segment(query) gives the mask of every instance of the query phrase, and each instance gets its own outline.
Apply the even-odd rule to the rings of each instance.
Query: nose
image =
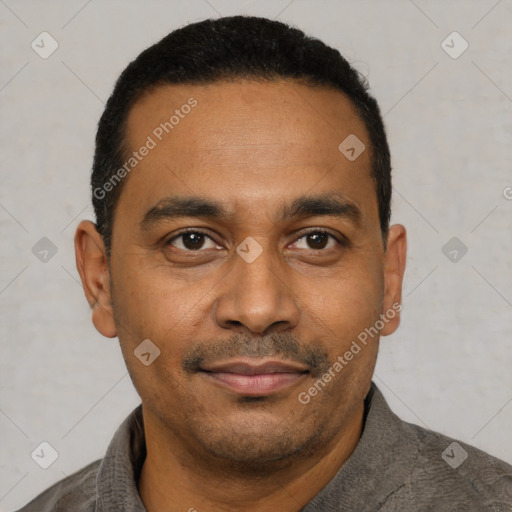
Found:
[[[243,330],[262,335],[270,334],[273,330],[279,331],[292,329],[298,324],[300,313],[297,298],[292,290],[288,272],[284,263],[271,253],[270,249],[266,248],[254,261],[248,262],[237,253],[233,255],[233,266],[221,282],[215,310],[216,320],[219,326],[228,329]]]

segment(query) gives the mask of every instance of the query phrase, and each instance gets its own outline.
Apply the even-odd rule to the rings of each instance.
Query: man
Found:
[[[99,123],[92,178],[96,223],[81,221],[75,236],[77,265],[96,329],[106,337],[118,337],[129,373],[142,402],[117,431],[104,458],[56,484],[26,506],[23,511],[281,511],[512,511],[512,467],[476,449],[398,419],[390,410],[372,379],[380,338],[398,329],[407,238],[403,225],[389,226],[391,190],[390,156],[379,108],[357,73],[337,51],[285,24],[260,18],[236,16],[192,24],[175,31],[144,52],[123,71]]]

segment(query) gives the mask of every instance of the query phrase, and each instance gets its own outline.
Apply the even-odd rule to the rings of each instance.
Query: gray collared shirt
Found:
[[[302,512],[512,512],[512,466],[466,444],[401,420],[391,411],[379,389],[373,383],[365,402],[365,421],[363,433],[353,453],[331,481],[303,508]],[[18,512],[146,512],[137,490],[137,482],[146,454],[142,410],[139,405],[125,420],[115,434],[103,459],[95,462],[53,485]]]

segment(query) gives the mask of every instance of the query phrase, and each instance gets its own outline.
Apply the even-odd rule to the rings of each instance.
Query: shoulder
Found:
[[[101,461],[101,459],[90,464],[71,475],[59,481],[47,489],[18,511],[19,512],[63,512],[79,510],[85,512],[94,511],[96,500],[96,478]]]
[[[416,440],[417,452],[410,476],[401,490],[402,495],[412,502],[420,501],[418,510],[429,510],[436,503],[441,511],[449,504],[451,511],[506,512],[512,512],[512,466],[472,446],[439,433],[411,424],[403,422],[404,426]],[[421,502],[425,502],[425,508],[421,508]]]

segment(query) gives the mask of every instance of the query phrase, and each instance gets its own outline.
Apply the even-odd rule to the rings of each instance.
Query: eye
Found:
[[[167,241],[165,245],[169,245],[177,249],[189,252],[195,252],[208,249],[220,249],[221,247],[207,234],[201,231],[191,230],[176,235]],[[332,233],[319,229],[309,232],[303,235],[292,245],[300,249],[319,250],[326,250],[334,248],[338,245],[346,247],[347,243],[344,239],[339,240]]]
[[[201,249],[210,249],[219,247],[213,239],[205,233],[198,231],[187,231],[179,234],[170,239],[166,243],[166,245],[170,245],[178,249],[188,251],[197,251]]]
[[[305,249],[322,250],[334,248],[338,245],[345,245],[344,243],[338,240],[335,236],[330,233],[326,231],[320,230],[314,230],[316,231],[311,231],[300,237],[293,245],[301,249]]]

